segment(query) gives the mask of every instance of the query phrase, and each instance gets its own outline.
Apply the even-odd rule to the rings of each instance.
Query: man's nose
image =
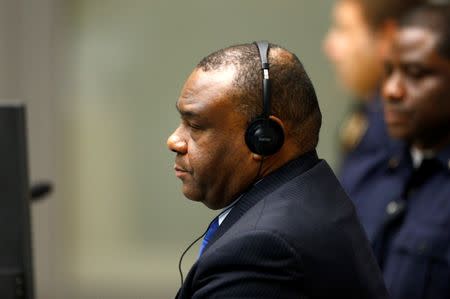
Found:
[[[336,60],[336,50],[335,43],[334,39],[335,39],[333,30],[331,29],[330,29],[323,40],[322,41],[322,51],[324,52],[328,59],[332,60],[332,61]]]
[[[178,154],[185,154],[187,151],[187,144],[180,134],[180,128],[178,128],[168,137],[167,142],[168,149]]]
[[[384,99],[388,101],[400,101],[404,99],[405,95],[405,87],[403,81],[398,73],[393,73],[393,74],[386,78],[383,84],[382,92],[383,94]]]

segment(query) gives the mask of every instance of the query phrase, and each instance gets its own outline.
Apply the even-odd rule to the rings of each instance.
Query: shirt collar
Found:
[[[436,155],[434,151],[430,150],[421,150],[417,148],[413,147],[411,147],[410,152],[412,160],[413,166],[415,169],[419,168],[422,163],[423,160],[426,159],[431,159],[435,157]]]
[[[218,220],[219,226],[220,226],[232,209],[235,204],[239,201],[244,194],[243,192],[236,200],[235,200],[230,204],[224,208],[223,208],[221,212],[218,216]],[[260,180],[259,180],[255,183],[252,185],[254,186],[260,183],[263,179],[262,177]]]
[[[218,217],[218,222],[220,227],[221,224],[227,216],[233,207],[239,200],[242,196],[241,194],[238,198],[229,205],[222,210]]]
[[[411,167],[418,167],[421,163],[424,158],[430,158],[434,157],[445,169],[450,172],[450,144],[443,149],[437,152],[429,151],[424,151],[422,152],[410,147],[405,142],[393,142],[389,145],[390,151],[389,149],[390,154],[387,167],[393,171],[401,165],[411,165]]]

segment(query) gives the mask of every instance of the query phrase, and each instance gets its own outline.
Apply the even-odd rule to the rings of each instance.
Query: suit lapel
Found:
[[[175,299],[179,299],[190,298],[191,296],[192,291],[193,275],[195,274],[197,267],[198,261],[196,261],[192,266],[184,280],[183,284],[178,291],[175,297]]]
[[[266,196],[288,181],[313,167],[319,160],[316,151],[311,151],[288,163],[279,169],[265,177],[259,182],[248,189],[242,196],[219,227],[213,237],[209,242],[204,251],[204,252],[217,240],[252,207]]]

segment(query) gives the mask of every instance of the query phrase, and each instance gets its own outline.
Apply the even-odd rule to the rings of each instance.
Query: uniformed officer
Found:
[[[334,65],[339,79],[345,88],[352,93],[356,99],[351,112],[341,127],[340,136],[343,153],[339,174],[340,181],[351,198],[355,199],[359,189],[368,174],[372,173],[380,164],[385,162],[388,157],[386,145],[389,139],[384,122],[380,94],[380,86],[383,73],[383,57],[395,31],[397,22],[402,15],[425,0],[337,0],[333,14],[333,24],[324,42],[324,50]]]
[[[393,299],[412,299],[417,298],[446,299],[450,298],[450,4],[428,4],[419,7],[402,19],[385,63],[386,73],[383,85],[384,105],[384,115],[389,135],[400,141],[386,146],[391,157],[369,174],[355,194],[355,204],[362,223],[371,241],[388,289]]]

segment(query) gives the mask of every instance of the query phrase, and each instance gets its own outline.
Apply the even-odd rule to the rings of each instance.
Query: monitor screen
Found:
[[[6,104],[0,102],[0,299],[21,298],[32,299],[34,295],[33,286],[30,221],[30,197],[28,176],[25,107],[20,104]]]

